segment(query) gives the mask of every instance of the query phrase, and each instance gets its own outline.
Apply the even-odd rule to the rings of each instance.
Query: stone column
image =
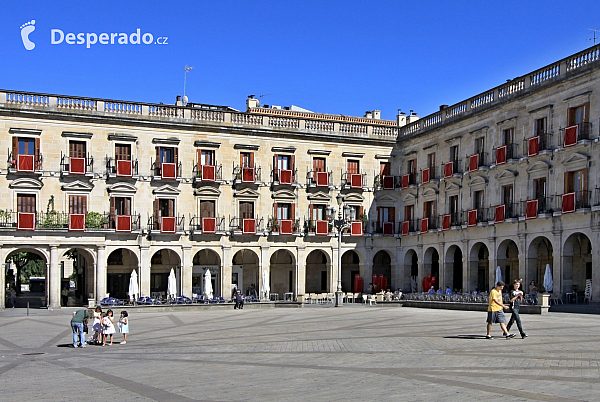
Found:
[[[335,292],[337,290],[338,272],[339,268],[338,263],[338,255],[343,254],[343,250],[338,251],[338,246],[337,237],[336,235],[335,247],[331,247],[331,272],[329,288],[331,293]],[[340,244],[341,246],[341,239]]]
[[[3,270],[0,274],[0,311],[4,310],[6,306],[5,307],[6,293],[6,285],[5,281],[6,273],[6,264],[3,251],[2,249],[2,245],[0,245],[0,259],[1,263],[0,264],[3,268]],[[0,93],[0,96],[4,94]]]
[[[149,250],[149,246],[140,246],[140,264],[139,268],[140,288],[140,296],[151,296],[150,291],[150,274],[151,268]]]
[[[228,246],[222,246],[222,254],[220,282],[221,282],[221,296],[227,298],[231,296],[232,272],[232,250],[231,246],[227,245]]]
[[[181,275],[181,294],[192,298],[192,257],[191,246],[183,246],[182,249]]]
[[[107,291],[107,267],[106,250],[104,245],[99,245],[97,248],[96,280],[96,294],[95,296],[98,304],[106,295]]]
[[[489,254],[488,259],[488,273],[489,277],[488,284],[488,290],[495,287],[495,274],[497,266],[497,262],[496,257],[497,253],[496,246],[496,237],[489,237],[488,240],[489,244],[488,249]]]
[[[525,231],[521,232],[518,235],[519,241],[518,245],[519,253],[519,277],[525,280],[527,273],[527,257],[528,253],[527,246],[527,236]],[[524,291],[526,283],[523,283],[521,286],[523,291],[527,293],[528,289]],[[512,279],[518,279],[517,277]]]
[[[428,292],[428,289],[423,289],[423,280],[427,275],[425,272],[424,256],[422,243],[417,246],[418,266],[417,291],[419,291],[419,289],[424,292]]]
[[[304,245],[297,247],[296,264],[296,269],[297,295],[304,295],[306,290],[306,256],[306,247]]]
[[[372,281],[373,253],[373,243],[372,239],[368,239],[365,243],[365,257],[364,261],[359,261],[359,270],[363,279],[363,292],[368,292],[369,285]]]
[[[58,261],[58,245],[50,245],[50,265],[48,275],[47,274],[48,280],[48,308],[52,310],[53,309],[60,309],[61,305],[61,300],[60,296],[61,288],[61,280],[60,276],[61,270]]]
[[[259,258],[258,264],[259,270],[259,293],[262,285],[262,275],[263,271],[267,270],[267,276],[269,279],[269,286],[272,290],[273,284],[271,280],[270,271],[269,246],[261,246],[258,258]],[[284,295],[279,295],[282,297]]]
[[[462,240],[462,263],[463,269],[462,292],[471,292],[475,289],[476,285],[476,281],[472,287],[470,282],[471,270],[472,270],[469,255],[469,241],[465,239],[466,240]]]
[[[597,224],[592,225],[592,236],[590,239],[592,246],[592,301],[597,301],[600,297],[600,282],[598,278],[600,278],[600,251],[599,247],[595,246],[600,244],[600,228],[596,222],[593,222]]]
[[[441,241],[436,249],[438,253],[438,262],[439,276],[437,279],[437,287],[443,291],[445,291],[445,286],[451,286],[446,283],[445,260],[445,243]]]

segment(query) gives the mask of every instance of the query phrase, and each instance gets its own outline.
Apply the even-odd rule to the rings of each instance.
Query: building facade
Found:
[[[60,308],[60,291],[65,282],[74,287],[75,301],[87,305],[87,299],[99,300],[107,295],[126,299],[131,272],[137,270],[141,296],[165,295],[170,269],[176,273],[178,293],[188,296],[201,293],[208,269],[215,293],[229,298],[232,282],[249,294],[268,281],[271,292],[296,298],[307,293],[334,293],[338,279],[337,235],[330,220],[337,195],[342,194],[349,225],[342,237],[341,279],[343,291],[364,291],[373,280],[379,287],[411,289],[430,273],[440,286],[470,291],[491,288],[497,266],[506,280],[520,278],[541,284],[546,265],[552,267],[555,294],[580,294],[591,279],[594,294],[598,294],[599,229],[598,156],[600,92],[599,47],[593,47],[421,119],[400,113],[395,121],[381,119],[377,110],[360,117],[312,113],[298,108],[264,107],[250,96],[245,113],[227,107],[191,104],[162,105],[9,91],[0,92],[0,153],[4,152],[8,164],[0,170],[0,258],[9,273],[14,254],[28,251],[39,255],[46,265],[45,296],[49,308]],[[0,275],[2,308],[10,275]]]

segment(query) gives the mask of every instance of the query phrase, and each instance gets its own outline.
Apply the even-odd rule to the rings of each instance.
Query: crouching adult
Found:
[[[235,303],[234,308],[235,309],[243,309],[244,303],[244,298],[240,290],[238,290],[235,295],[234,298]]]
[[[82,347],[86,347],[84,329],[84,323],[87,324],[87,322],[91,316],[87,309],[81,309],[74,312],[72,318],[70,322],[73,335],[73,347],[75,348],[79,346]]]

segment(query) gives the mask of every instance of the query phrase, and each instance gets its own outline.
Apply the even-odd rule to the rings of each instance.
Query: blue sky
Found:
[[[195,67],[188,75],[186,92],[191,102],[225,105],[244,110],[247,94],[264,95],[262,103],[286,106],[293,104],[317,112],[362,116],[366,110],[381,109],[383,118],[394,119],[398,109],[408,112],[411,108],[422,116],[435,112],[441,104],[455,103],[593,45],[591,28],[600,28],[600,1],[466,1],[446,2],[424,1],[236,1],[145,1],[61,2],[4,1],[0,8],[0,88],[5,89],[159,103],[173,103],[176,95],[183,93],[184,65]],[[64,33],[134,33],[138,29],[154,37],[168,37],[166,45],[87,45],[51,44],[51,29],[59,29]],[[36,47],[28,52],[21,41],[21,25],[35,19],[35,30],[28,35]]]

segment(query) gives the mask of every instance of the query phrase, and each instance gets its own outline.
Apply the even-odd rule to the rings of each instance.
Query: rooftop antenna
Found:
[[[187,105],[188,101],[188,99],[186,95],[186,85],[187,73],[193,69],[195,67],[191,67],[187,65],[185,65],[184,70],[184,83],[183,96],[182,101],[183,105]]]
[[[593,38],[588,38],[588,40],[593,40],[594,45],[596,45],[597,36],[596,38],[596,32],[600,30],[600,28],[595,28],[597,29],[588,29],[592,31],[593,31]]]
[[[262,98],[266,96],[270,96],[270,94],[260,94],[259,96],[261,105],[263,102],[262,103]]]

